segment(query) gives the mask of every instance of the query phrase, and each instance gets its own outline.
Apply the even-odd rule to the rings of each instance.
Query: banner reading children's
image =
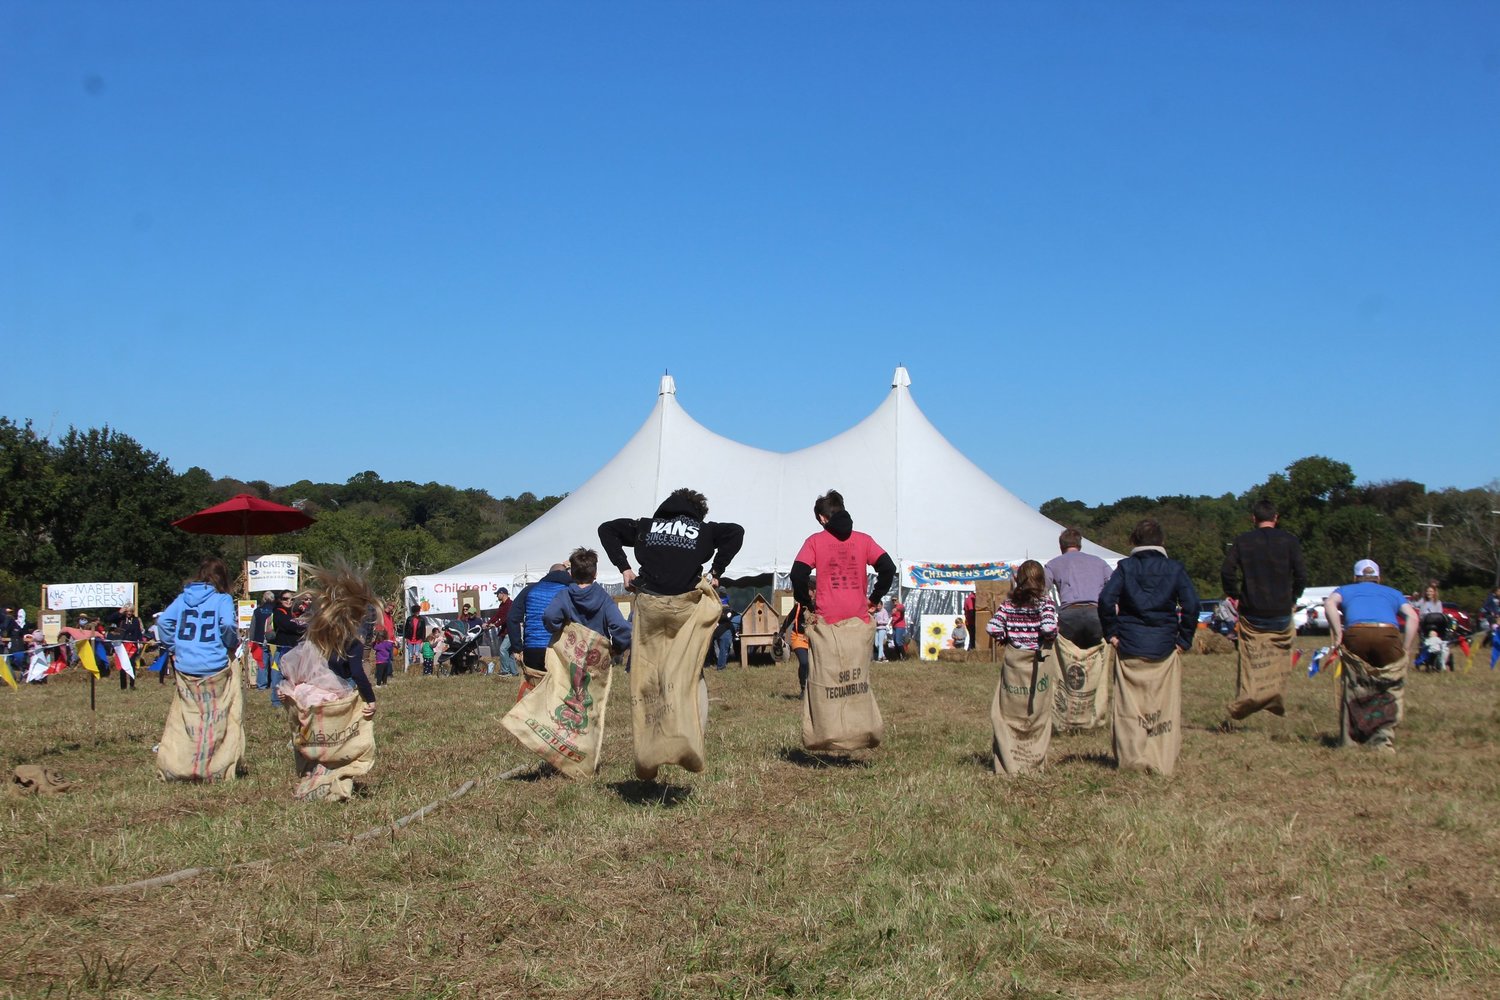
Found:
[[[136,583],[105,583],[51,584],[44,587],[46,608],[55,611],[107,608],[118,608],[136,604]]]
[[[965,586],[984,581],[1003,581],[1012,579],[1013,566],[1007,562],[956,564],[915,562],[906,564],[906,584],[912,587]]]

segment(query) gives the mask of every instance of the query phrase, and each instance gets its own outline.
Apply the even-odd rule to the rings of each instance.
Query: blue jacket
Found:
[[[544,625],[543,614],[557,594],[573,583],[567,570],[555,570],[550,572],[539,581],[524,588],[515,599],[508,618],[506,631],[513,649],[542,649],[549,645],[551,637]],[[524,644],[522,632],[524,624]]]
[[[544,614],[544,625],[552,637],[558,635],[568,622],[577,622],[609,639],[613,650],[618,653],[629,647],[631,642],[631,626],[624,618],[614,600],[597,584],[586,587],[573,583],[553,597]]]
[[[1118,637],[1120,656],[1157,660],[1166,658],[1176,646],[1191,648],[1196,628],[1199,599],[1184,566],[1156,549],[1139,548],[1120,562],[1100,593],[1099,614],[1106,641]]]
[[[174,653],[174,667],[185,675],[204,676],[225,668],[229,655],[239,646],[236,605],[232,596],[216,590],[207,583],[196,582],[189,585],[161,615],[157,622],[160,641]]]

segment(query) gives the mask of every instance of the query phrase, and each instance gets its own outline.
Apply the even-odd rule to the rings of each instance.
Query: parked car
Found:
[[[1450,602],[1444,602],[1444,610],[1457,634],[1466,636],[1471,634],[1475,626],[1471,615]]]
[[[1324,600],[1338,588],[1334,586],[1307,587],[1294,603],[1293,624],[1298,634],[1327,634],[1330,630],[1323,608]]]

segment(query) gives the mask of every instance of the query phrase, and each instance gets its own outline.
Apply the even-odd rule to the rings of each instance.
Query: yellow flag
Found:
[[[91,640],[86,639],[76,643],[76,650],[80,664],[96,678],[100,678],[100,672],[94,656]]]
[[[0,680],[2,680],[14,689],[17,689],[18,685],[9,667],[8,656],[0,653]]]

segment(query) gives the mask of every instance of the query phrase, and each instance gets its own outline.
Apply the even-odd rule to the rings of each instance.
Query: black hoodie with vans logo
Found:
[[[711,573],[717,579],[742,547],[744,532],[741,524],[706,522],[695,519],[692,505],[683,501],[673,502],[669,497],[651,518],[622,518],[600,524],[598,531],[599,539],[611,563],[623,573],[631,568],[623,549],[632,547],[640,567],[635,583],[636,589],[659,596],[672,596],[693,591],[702,576],[704,564],[712,559]]]

